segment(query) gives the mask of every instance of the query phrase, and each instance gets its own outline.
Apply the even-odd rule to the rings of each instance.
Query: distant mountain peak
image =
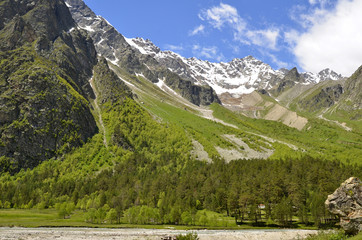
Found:
[[[83,1],[79,0],[65,0],[71,6],[75,5],[83,11],[73,11],[80,27],[90,32],[95,31],[109,32],[109,34],[92,34],[96,47],[102,50],[101,54],[116,65],[123,54],[118,50],[124,48],[126,44],[131,49],[143,55],[148,55],[154,58],[157,62],[182,78],[188,80],[197,85],[207,85],[212,87],[218,95],[227,92],[234,94],[247,94],[257,90],[264,89],[268,90],[273,88],[279,84],[290,71],[297,71],[296,69],[288,70],[287,69],[275,70],[269,65],[250,55],[243,58],[236,58],[229,62],[223,62],[217,63],[195,58],[186,58],[172,51],[163,51],[153,43],[150,39],[139,38],[126,38],[120,35],[115,39],[109,39],[109,37],[115,36],[112,31],[116,31],[105,19],[92,13],[90,9],[83,9],[87,8]],[[328,79],[337,80],[342,77],[329,69],[326,69],[317,74],[309,73],[300,73],[300,84],[306,84],[317,83]],[[117,42],[118,47],[109,50],[108,41]],[[79,14],[83,14],[81,19]]]
[[[269,90],[276,86],[287,76],[294,75],[293,79],[298,83],[305,84],[313,84],[327,80],[337,80],[342,78],[342,76],[329,69],[326,69],[317,74],[311,73],[299,73],[296,67],[290,70],[286,69],[275,70],[269,65],[250,55],[243,58],[236,58],[229,62],[214,63],[206,60],[201,60],[194,57],[190,58],[185,58],[178,54],[171,51],[162,51],[149,40],[145,40],[141,38],[127,39],[129,44],[143,54],[151,55],[159,62],[175,73],[199,85],[208,85],[215,89],[217,94],[228,92],[232,94],[245,94],[253,92],[255,90],[264,89]]]

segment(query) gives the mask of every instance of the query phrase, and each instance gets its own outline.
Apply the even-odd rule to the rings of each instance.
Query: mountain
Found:
[[[18,1],[2,0],[0,7],[0,60],[0,105],[0,145],[1,161],[6,169],[10,167],[16,169],[33,167],[45,160],[62,156],[73,149],[81,146],[98,133],[103,133],[104,144],[108,145],[113,138],[114,124],[109,130],[110,119],[103,119],[104,112],[114,109],[135,96],[137,101],[146,103],[145,108],[157,116],[149,103],[156,100],[155,105],[171,104],[206,118],[229,124],[215,118],[210,110],[197,107],[223,101],[226,107],[250,117],[278,121],[303,131],[310,120],[298,113],[315,107],[322,110],[336,106],[350,112],[360,108],[358,106],[351,106],[350,101],[361,98],[357,89],[361,79],[357,73],[344,84],[339,86],[322,88],[320,93],[311,94],[316,98],[305,98],[307,92],[303,90],[296,93],[295,89],[313,89],[329,79],[335,80],[342,77],[330,70],[324,70],[318,74],[300,73],[295,69],[289,70],[274,70],[268,65],[250,56],[227,63],[212,63],[193,58],[188,59],[169,51],[163,52],[149,40],[124,38],[118,31],[103,18],[94,14],[81,0],[54,0],[50,1],[38,0],[35,5],[33,1]],[[117,141],[125,144],[126,148],[135,149],[122,129]],[[210,150],[208,155],[225,156],[226,150]],[[281,97],[294,95],[296,96],[285,102]],[[233,157],[247,156],[240,153]],[[242,142],[235,145],[245,147]],[[357,113],[352,119],[360,118]],[[185,102],[183,98],[197,106]],[[289,108],[298,104],[299,108]],[[291,104],[295,100],[300,102]],[[262,144],[263,140],[257,140]]]
[[[78,28],[64,2],[60,0],[15,1],[11,0],[1,0],[0,5],[0,101],[0,150],[2,170],[11,168],[16,171],[22,168],[33,168],[41,162],[48,159],[61,156],[75,148],[82,146],[90,138],[99,131],[93,113],[95,108],[90,104],[96,96],[89,81],[93,76],[94,68],[98,69],[102,66],[104,72],[110,71],[104,62],[98,63],[97,54],[92,40],[85,31]],[[111,82],[113,89],[123,89],[120,85],[125,87],[123,82],[117,82],[117,78]],[[96,83],[101,80],[95,78]],[[103,87],[110,86],[104,83]]]
[[[185,58],[178,54],[171,51],[162,51],[149,40],[140,38],[129,39],[125,38],[129,45],[143,55],[152,57],[161,65],[166,67],[171,71],[186,79],[198,85],[204,86],[205,85],[210,86],[215,90],[223,105],[229,109],[253,118],[259,118],[281,122],[288,126],[301,130],[308,124],[308,119],[303,115],[305,111],[315,111],[328,108],[337,103],[343,92],[343,87],[338,81],[343,81],[344,77],[328,68],[316,73],[305,72],[299,73],[297,68],[274,70],[267,64],[250,56],[240,59],[234,59],[230,62],[226,63],[214,63],[194,58]],[[325,89],[320,93],[315,93],[316,96],[306,100],[305,91],[312,88],[318,90],[320,85],[331,81],[335,86]],[[292,101],[296,98],[303,98],[303,101],[297,104],[302,112],[301,114],[296,108],[290,108]]]
[[[199,85],[208,85],[215,89],[217,94],[227,93],[239,95],[251,93],[255,90],[263,89],[267,90],[271,89],[277,85],[287,76],[290,71],[295,71],[296,69],[289,70],[285,69],[278,70],[274,70],[267,64],[250,56],[240,59],[235,59],[227,63],[213,63],[194,58],[185,58],[171,51],[162,51],[149,40],[145,40],[141,38],[135,38],[133,39],[126,39],[128,43],[142,54],[151,56],[161,64],[184,78],[189,80]],[[303,84],[313,84],[327,80],[338,80],[343,77],[330,69],[325,69],[317,74],[309,73],[301,73],[299,82]]]
[[[192,225],[212,227],[237,227],[237,223],[263,225],[289,227],[292,220],[294,225],[318,225],[326,220],[324,200],[345,179],[352,175],[362,177],[361,157],[362,153],[361,100],[361,67],[350,79],[328,80],[334,74],[325,69],[311,85],[304,73],[299,73],[296,69],[275,71],[265,64],[251,57],[218,64],[194,59],[185,59],[174,53],[161,51],[149,41],[139,39],[143,44],[141,48],[134,40],[126,39],[103,18],[95,15],[81,0],[0,0],[0,211],[6,212],[7,218],[1,225],[29,225],[29,217],[34,218],[34,210],[47,217],[35,216],[37,224],[42,227],[52,225],[69,226],[69,217],[75,225],[123,227],[127,224]],[[218,96],[212,87],[204,85],[213,81],[217,90],[256,89],[250,93],[225,91]],[[260,212],[260,204],[265,204],[265,211]],[[215,82],[214,75],[225,81]],[[162,54],[170,56],[161,58]]]
[[[345,88],[344,86],[345,92],[344,96],[345,104],[345,108],[349,108],[349,109],[357,111],[362,109],[362,65],[347,81],[346,79]]]
[[[95,14],[86,6],[82,0],[65,0],[79,28],[87,31],[94,41],[97,52],[107,59],[112,69],[121,68],[117,76],[122,77],[122,72],[144,78],[155,84],[165,91],[172,91],[196,105],[208,105],[214,102],[223,104],[228,108],[250,117],[280,121],[289,126],[293,126],[302,129],[308,123],[308,119],[302,116],[307,108],[318,110],[328,108],[337,103],[339,96],[330,95],[330,89],[326,89],[328,93],[316,94],[318,98],[306,99],[306,90],[319,88],[319,84],[330,81],[343,81],[343,77],[332,70],[328,69],[323,70],[318,73],[299,73],[296,68],[275,70],[268,65],[250,56],[240,59],[235,59],[228,63],[213,63],[194,58],[185,58],[176,53],[169,51],[162,51],[149,40],[145,40],[141,38],[129,39],[120,34],[107,20]],[[335,93],[343,91],[343,84]],[[265,101],[260,102],[266,96],[272,97]],[[246,102],[242,99],[254,99],[253,101]],[[299,103],[294,102],[302,98],[304,99]],[[259,100],[255,101],[256,94]]]
[[[108,60],[112,68],[120,67],[122,72],[142,77],[162,88],[169,87],[173,91],[189,101],[197,105],[208,105],[214,102],[223,104],[230,109],[240,111],[247,116],[257,118],[263,118],[276,121],[280,121],[287,125],[301,129],[307,124],[308,120],[297,113],[288,109],[289,102],[285,104],[276,103],[275,108],[268,114],[270,103],[260,106],[243,102],[243,95],[251,94],[255,97],[254,91],[263,92],[275,98],[294,86],[310,86],[325,81],[342,79],[342,76],[329,69],[323,70],[317,74],[309,73],[299,73],[296,68],[289,70],[285,69],[275,70],[268,65],[250,56],[240,59],[235,59],[228,63],[213,63],[194,58],[185,58],[176,53],[169,51],[162,51],[149,40],[145,40],[141,38],[130,39],[123,36],[106,20],[89,9],[82,0],[65,0],[79,28],[87,31],[94,41],[97,52]]]
[[[268,65],[250,56],[240,59],[235,59],[228,63],[213,63],[194,58],[185,58],[178,54],[171,51],[163,51],[149,40],[145,40],[141,38],[130,39],[125,37],[121,34],[106,20],[100,16],[95,15],[92,10],[87,7],[82,0],[65,0],[68,6],[79,27],[87,31],[94,41],[97,50],[100,54],[108,59],[112,64],[120,66],[126,71],[132,74],[138,74],[142,75],[152,82],[156,83],[164,80],[166,85],[178,92],[184,97],[196,105],[207,105],[213,102],[219,102],[218,96],[224,93],[229,93],[233,96],[238,97],[243,94],[247,94],[251,93],[255,90],[272,90],[283,83],[285,84],[284,78],[291,74],[295,69],[290,70],[284,69],[278,70],[274,70]],[[297,83],[307,85],[329,80],[337,80],[342,79],[342,76],[329,69],[325,69],[317,74],[311,73],[301,73]],[[295,85],[294,81],[288,84]]]
[[[214,102],[220,103],[218,98],[213,89],[209,86],[203,86],[197,85],[179,75],[174,73],[167,68],[158,63],[155,59],[148,55],[144,55],[130,45],[128,40],[123,37],[112,25],[103,18],[94,14],[91,9],[88,8],[82,0],[67,0],[65,1],[71,12],[73,17],[80,28],[88,31],[88,33],[94,41],[97,52],[103,56],[113,64],[122,67],[123,70],[131,74],[137,74],[143,76],[154,83],[163,82],[191,102],[197,105],[209,105]]]
[[[359,121],[362,117],[362,66],[359,68],[355,72],[350,78],[346,79],[343,85],[343,93],[340,97],[340,99],[330,111],[331,113],[336,115],[340,118],[343,118],[351,120]]]

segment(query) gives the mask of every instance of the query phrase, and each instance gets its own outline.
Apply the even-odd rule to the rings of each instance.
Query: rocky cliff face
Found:
[[[344,87],[345,89],[345,102],[343,106],[340,106],[346,109],[356,111],[361,111],[362,109],[362,66],[348,79],[347,79]],[[362,118],[361,114],[358,118]]]
[[[299,83],[303,83],[304,82],[304,78],[300,75],[297,69],[298,68],[294,68],[287,72],[286,71],[284,77],[281,79],[277,86],[272,89],[271,92],[276,96],[277,96],[283,92],[291,88],[297,84]]]
[[[131,46],[129,41],[122,36],[113,26],[100,16],[96,16],[85,4],[82,0],[66,0],[67,5],[79,27],[87,31],[93,40],[98,53],[100,54],[113,64],[119,66],[130,74],[135,74],[142,75],[152,82],[155,83],[162,80],[170,87],[182,96],[191,102],[197,105],[208,105],[214,102],[220,102],[215,92],[208,86],[200,86],[196,85],[190,80],[172,72],[165,66],[161,65],[152,55],[143,54],[137,49]]]
[[[340,223],[344,230],[348,233],[352,234],[356,234],[362,230],[362,182],[357,178],[351,177],[343,183],[341,185],[333,194],[329,195],[325,203],[328,210],[332,213],[340,216]]]
[[[120,80],[114,72],[110,70],[106,58],[101,58],[96,66],[95,65],[94,72],[95,86],[100,96],[99,103],[104,106],[109,103],[108,107],[118,104],[123,101],[125,97],[133,98],[132,93],[130,89],[126,86],[124,82]]]
[[[0,159],[2,168],[0,172],[12,168],[16,169],[33,167],[43,160],[58,156],[82,144],[97,132],[97,126],[91,112],[88,99],[94,95],[88,81],[91,77],[93,67],[97,62],[97,57],[93,42],[84,31],[78,29],[68,9],[63,0],[1,0],[0,5],[0,129]]]
[[[2,40],[1,45],[1,49],[12,49],[21,46],[25,43],[32,42],[38,37],[43,36],[52,41],[58,37],[62,31],[67,31],[74,26],[74,22],[66,6],[62,0],[53,0],[49,1],[43,0],[2,0],[0,6],[0,29],[3,30],[1,34]]]
[[[319,110],[328,108],[334,105],[338,102],[342,95],[344,90],[343,89],[342,85],[338,83],[337,83],[330,86],[319,89],[314,93],[311,94],[311,96],[308,96],[299,102],[300,106],[304,109],[308,109],[308,111],[317,111]]]

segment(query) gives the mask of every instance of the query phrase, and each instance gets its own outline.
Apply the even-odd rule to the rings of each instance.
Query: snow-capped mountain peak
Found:
[[[125,38],[106,20],[100,16],[95,15],[81,0],[66,0],[67,5],[72,11],[73,16],[78,20],[78,27],[88,31],[92,37],[98,52],[114,64],[117,64],[124,54],[125,49],[132,49],[139,52],[140,54],[152,56],[159,64],[167,68],[174,73],[178,74],[183,79],[188,80],[197,85],[207,85],[212,87],[218,95],[227,92],[233,94],[241,94],[250,93],[255,90],[264,89],[268,90],[278,85],[289,70],[275,70],[269,65],[251,56],[247,56],[243,58],[238,58],[226,63],[223,62],[215,63],[195,58],[186,58],[172,51],[163,51],[149,40],[141,38]],[[306,84],[319,82],[328,79],[337,80],[341,76],[328,69],[326,69],[317,74],[307,73],[302,74]]]
[[[215,63],[195,58],[187,58],[183,57],[178,54],[171,51],[162,51],[149,40],[145,40],[141,38],[127,39],[128,43],[143,54],[151,55],[160,63],[173,72],[199,85],[209,85],[215,90],[218,95],[227,92],[234,94],[247,94],[259,89],[264,89],[268,90],[276,86],[284,77],[290,71],[286,69],[275,70],[269,65],[261,61],[250,55],[243,58],[237,58],[227,63]],[[312,73],[301,73],[303,81],[302,84],[306,84],[317,83],[326,80],[337,80],[343,77],[328,68],[316,74]]]
[[[151,55],[155,55],[161,51],[161,50],[148,39],[138,38],[125,38],[125,39],[129,45],[130,45],[139,51],[143,54]]]

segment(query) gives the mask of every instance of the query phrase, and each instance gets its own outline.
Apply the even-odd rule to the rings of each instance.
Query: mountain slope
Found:
[[[92,38],[95,43],[97,51],[114,65],[118,65],[125,71],[131,74],[141,74],[154,83],[161,81],[163,81],[170,87],[191,102],[197,105],[208,105],[214,102],[219,102],[219,100],[213,89],[208,86],[199,86],[194,84],[190,81],[181,77],[177,74],[171,72],[168,68],[161,65],[153,58],[149,56],[141,54],[137,49],[132,48],[122,35],[110,24],[103,18],[94,14],[85,4],[82,0],[65,0],[71,12],[73,17],[79,26],[81,28],[88,31],[88,33]]]
[[[340,104],[338,104],[338,109],[343,110],[351,111],[355,111],[357,113],[351,118],[356,119],[361,119],[362,117],[361,113],[362,107],[362,67],[360,67],[350,78],[346,80],[344,87],[344,92],[345,92],[342,98],[343,98]]]
[[[88,37],[85,31],[78,29],[64,1],[60,0],[15,1],[9,0],[1,0],[0,5],[0,70],[0,161],[0,172],[12,169],[16,171],[22,168],[32,168],[43,161],[54,157],[58,157],[82,145],[98,131],[92,108],[89,101],[96,97],[89,82],[93,74],[93,68],[97,63],[97,56],[92,39]],[[113,87],[109,89],[118,91],[116,98],[119,99],[119,95],[132,96],[118,88]],[[122,84],[112,79],[112,86]],[[104,76],[96,77],[95,81],[99,83]],[[102,92],[102,97],[110,95]],[[109,85],[101,83],[105,88]],[[104,71],[109,70],[107,65]]]
[[[342,123],[346,124],[354,130],[362,134],[362,126],[361,122],[362,116],[362,68],[360,67],[350,78],[346,79],[342,86],[343,90],[343,94],[339,98],[338,102],[325,111],[324,116],[329,119]]]
[[[283,103],[274,102],[283,94],[288,96],[295,95],[291,100],[296,97],[302,97],[304,90],[314,87],[320,83],[331,81],[338,81],[344,78],[330,69],[321,70],[318,74],[310,73],[299,73],[296,68],[289,70],[286,69],[274,70],[268,65],[250,56],[240,59],[235,59],[228,63],[212,63],[194,58],[187,59],[174,52],[168,51],[162,51],[149,40],[145,40],[141,38],[130,39],[125,40],[135,49],[145,56],[151,57],[164,66],[165,66],[173,72],[199,85],[207,85],[213,87],[224,105],[230,109],[241,112],[246,115],[255,118],[262,118],[276,121],[280,121],[288,126],[295,127],[300,130],[308,123],[308,118],[294,109],[288,109],[292,102],[284,100],[291,98],[284,98]],[[305,109],[309,107],[314,111],[317,109],[324,109],[331,106],[336,103],[343,90],[341,86],[335,88],[337,89],[326,89],[327,93],[323,93],[316,98],[312,98],[309,102],[302,102]],[[261,102],[250,104],[247,99],[250,99],[257,95],[261,95],[258,98],[264,98],[262,95],[270,95],[270,99],[266,101],[264,106]],[[288,95],[283,93],[288,91]],[[253,93],[257,91],[260,93]]]
[[[277,95],[297,84],[308,85],[323,81],[339,79],[343,77],[329,69],[324,70],[317,74],[307,73],[300,73],[295,69],[290,70],[283,69],[275,71],[268,65],[250,56],[240,59],[235,59],[228,63],[212,63],[194,58],[187,59],[170,51],[162,51],[149,40],[145,40],[141,38],[129,39],[124,37],[108,22],[100,16],[96,16],[85,4],[82,0],[66,0],[67,5],[80,28],[87,30],[94,41],[97,51],[109,61],[112,65],[121,67],[122,71],[132,75],[139,75],[158,85],[166,85],[194,104],[199,105],[208,105],[214,102],[220,103],[219,97],[227,93],[222,98],[228,106],[239,99],[243,94],[251,93],[255,90],[261,90],[265,89]],[[297,126],[300,130],[308,121],[295,113],[277,104],[275,109],[268,116],[266,112],[257,116],[262,117],[267,116],[267,119],[278,120],[290,126]],[[298,80],[288,78],[294,74],[298,74]],[[270,116],[277,112],[279,116]],[[289,86],[281,86],[287,84]]]

